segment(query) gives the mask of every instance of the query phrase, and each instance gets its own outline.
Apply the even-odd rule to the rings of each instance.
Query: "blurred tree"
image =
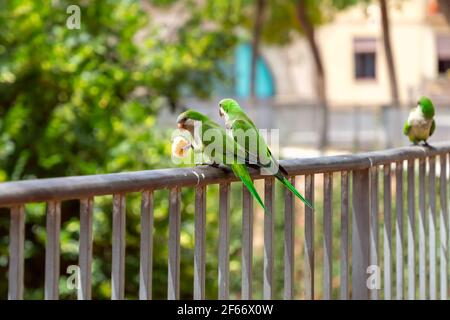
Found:
[[[293,40],[293,34],[297,33],[305,36],[312,55],[316,71],[316,76],[314,80],[319,104],[322,111],[322,116],[321,127],[319,130],[319,148],[323,150],[328,144],[328,106],[326,90],[326,72],[320,50],[320,47],[316,40],[316,27],[321,25],[331,20],[336,12],[357,4],[364,0],[299,0],[295,1],[283,0],[269,0],[266,8],[267,16],[264,26],[263,37],[265,41],[279,45],[288,43]],[[255,21],[255,31],[257,24]]]
[[[298,0],[297,5],[297,17],[300,25],[309,45],[315,65],[316,71],[316,90],[319,101],[319,105],[322,110],[322,120],[319,139],[319,148],[322,150],[326,148],[328,143],[328,105],[326,89],[326,82],[324,65],[322,61],[319,45],[316,40],[315,35],[315,28],[312,15],[313,13],[317,13],[314,7],[317,3],[305,0]]]
[[[170,160],[170,133],[157,127],[156,118],[158,110],[168,104],[174,109],[179,103],[179,99],[186,94],[207,98],[213,80],[222,76],[220,62],[228,57],[236,41],[235,35],[229,31],[236,19],[234,5],[223,1],[206,1],[201,7],[187,0],[184,7],[189,12],[182,27],[176,29],[172,38],[162,36],[163,28],[155,23],[156,6],[170,7],[176,1],[156,1],[144,11],[139,2],[130,0],[80,1],[53,0],[0,1],[0,134],[0,181],[138,170],[165,167]],[[110,197],[98,197],[96,201],[94,220],[94,260],[93,297],[108,298],[110,291],[109,276],[110,272],[111,206]],[[42,274],[45,240],[45,213],[42,205],[29,205],[27,209],[26,238],[26,298],[42,297]],[[136,296],[139,253],[139,199],[131,194],[127,206],[127,294]],[[78,201],[63,202],[61,245],[62,260],[61,269],[63,274],[68,264],[77,264],[78,214]],[[155,228],[160,236],[155,237],[155,246],[165,247],[167,195],[163,192],[155,196]],[[6,211],[0,211],[0,274],[6,274],[7,262],[8,223]],[[81,28],[72,30],[66,27],[67,7],[74,4],[81,8]],[[164,296],[165,265],[155,264],[155,297]],[[165,250],[157,250],[154,261],[164,261]],[[6,283],[0,280],[0,294],[5,297]],[[193,214],[192,206],[185,205],[182,210],[189,215]],[[73,297],[73,293],[61,287],[63,297]],[[188,204],[193,202],[192,190],[185,194]],[[189,276],[190,268],[182,270],[182,276]],[[188,225],[182,227],[182,236],[186,235]],[[217,21],[211,26],[205,25],[205,21]],[[184,287],[182,297],[191,292]],[[189,246],[191,241],[181,243]]]
[[[444,16],[449,24],[450,24],[450,2],[447,0],[438,0],[438,6],[439,10]]]
[[[386,0],[379,0],[380,9],[381,13],[381,23],[383,35],[384,50],[385,52],[389,77],[390,88],[391,94],[391,105],[398,108],[400,105],[398,86],[396,71],[394,57],[391,43],[390,34],[390,29],[389,10],[388,5]]]
[[[173,11],[179,8],[180,16],[176,17],[184,23],[177,23],[175,27],[156,25],[150,32],[151,37],[147,37],[148,55],[144,58],[151,73],[147,75],[147,84],[156,95],[166,97],[173,112],[177,107],[181,96],[192,95],[202,98],[208,97],[212,90],[213,78],[226,81],[221,65],[228,59],[232,59],[230,54],[238,39],[232,30],[238,19],[240,6],[227,1],[206,1],[202,7],[190,1],[172,1],[156,1],[164,3],[163,9],[167,12]],[[150,6],[148,11],[151,16],[154,11],[156,6]]]
[[[256,97],[256,72],[257,60],[259,56],[259,51],[261,36],[264,24],[264,17],[266,5],[266,0],[256,0],[255,7],[254,21],[252,39],[252,45],[251,68],[250,91],[250,96],[253,101]]]

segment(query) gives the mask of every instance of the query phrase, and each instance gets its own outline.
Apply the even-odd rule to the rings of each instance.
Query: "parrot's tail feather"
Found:
[[[278,163],[279,169],[279,170],[285,178],[286,176],[287,178],[288,174],[286,170],[282,165]]]
[[[314,209],[313,205],[300,194],[296,189],[289,181],[289,180],[284,177],[280,174],[275,175],[275,177],[281,182],[293,193],[306,205],[311,209],[314,210]]]
[[[247,182],[246,179],[242,179],[242,180],[244,184],[252,195],[257,201],[267,214],[268,212],[263,202],[255,188],[254,184],[250,181],[251,182]]]
[[[252,180],[245,166],[242,167],[245,168],[245,171],[242,171],[235,167],[234,166],[233,170],[237,177],[239,177],[243,183],[247,188],[252,195],[257,201],[262,208],[264,209],[265,213],[269,213],[268,212],[254,185]]]

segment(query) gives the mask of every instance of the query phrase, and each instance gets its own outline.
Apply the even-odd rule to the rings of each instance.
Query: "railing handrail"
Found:
[[[0,183],[0,207],[6,207],[26,203],[59,200],[81,199],[94,196],[136,192],[147,190],[158,190],[168,188],[215,184],[225,182],[237,181],[232,172],[225,167],[215,168],[207,166],[200,166],[188,168],[176,168],[105,174],[26,180]],[[428,147],[420,146],[409,146],[365,153],[293,159],[280,161],[290,175],[297,175],[366,169],[373,166],[411,159],[424,158],[450,152],[450,142],[440,142]],[[263,175],[257,170],[251,169],[250,172],[253,178],[260,179],[267,177]]]

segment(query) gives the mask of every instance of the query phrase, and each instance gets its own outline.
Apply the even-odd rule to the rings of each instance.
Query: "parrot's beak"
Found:
[[[177,119],[177,125],[179,129],[184,129],[185,125],[187,119],[184,117],[180,115]]]
[[[186,130],[190,132],[192,136],[193,134],[194,136],[194,130],[195,122],[191,119],[181,119],[181,120],[177,122],[177,125],[180,130]]]
[[[220,107],[219,109],[219,113],[220,117],[223,117],[224,115],[223,109]]]

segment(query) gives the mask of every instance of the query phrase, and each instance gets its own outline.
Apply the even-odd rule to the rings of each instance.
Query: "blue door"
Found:
[[[240,98],[250,98],[251,67],[251,61],[252,49],[251,44],[245,43],[238,46],[235,53],[235,89],[236,95]],[[274,84],[272,75],[268,65],[267,65],[263,59],[258,58],[256,66],[256,84],[255,88],[257,98],[269,98],[275,95],[275,91]]]

